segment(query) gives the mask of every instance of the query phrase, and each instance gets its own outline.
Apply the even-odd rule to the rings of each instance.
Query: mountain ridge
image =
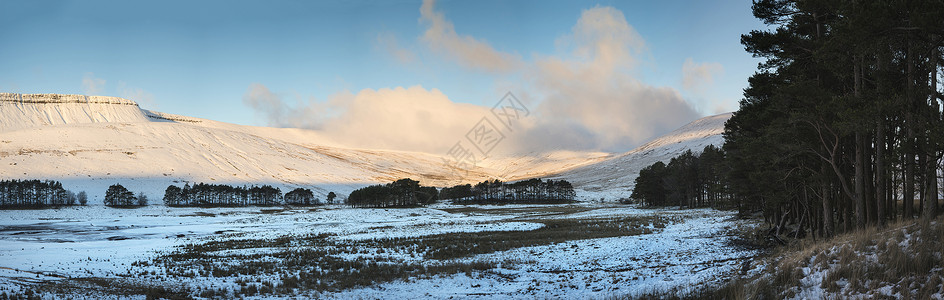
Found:
[[[109,185],[120,182],[134,192],[142,192],[155,199],[159,199],[167,185],[201,182],[235,184],[271,184],[287,189],[298,187],[312,188],[321,197],[332,191],[342,195],[365,185],[387,182],[409,176],[428,185],[445,186],[497,178],[507,181],[561,174],[567,179],[589,184],[583,190],[595,191],[594,182],[582,180],[569,170],[595,170],[592,166],[624,157],[634,151],[618,155],[595,152],[560,151],[538,155],[492,158],[466,169],[448,169],[442,155],[420,152],[351,148],[323,143],[318,132],[302,129],[247,126],[141,109],[134,101],[115,97],[73,95],[0,93],[0,167],[0,179],[33,178],[61,180],[69,189],[88,191],[94,198]],[[660,147],[650,142],[640,147]]]
[[[658,161],[666,163],[672,158],[681,154],[687,150],[699,153],[708,145],[721,146],[723,142],[724,123],[731,117],[733,113],[722,113],[697,119],[671,132],[656,138],[634,149],[593,164],[577,167],[549,176],[551,178],[566,179],[583,191],[587,199],[593,199],[606,198],[614,201],[620,198],[628,198],[635,183],[635,179],[641,169]]]

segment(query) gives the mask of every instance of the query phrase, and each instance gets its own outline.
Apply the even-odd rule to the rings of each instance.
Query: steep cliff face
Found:
[[[0,93],[0,132],[31,128],[39,126],[96,123],[121,123],[148,122],[149,120],[134,101],[126,99],[114,97],[75,95],[49,94],[34,94]]]
[[[118,97],[98,96],[91,96],[72,94],[30,94],[8,93],[0,93],[0,101],[7,102],[32,103],[43,103],[48,104],[57,103],[110,104],[139,106],[134,101]]]

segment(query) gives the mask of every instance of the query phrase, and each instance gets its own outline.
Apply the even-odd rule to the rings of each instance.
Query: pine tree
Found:
[[[937,162],[944,151],[939,137],[944,129],[939,103],[942,99],[936,81],[944,38],[944,3],[933,1],[895,2],[863,1],[760,0],[753,5],[754,15],[772,27],[769,31],[754,31],[741,37],[747,51],[766,60],[750,80],[739,109],[725,126],[725,146],[729,185],[741,210],[761,210],[778,229],[791,226],[829,236],[838,231],[883,224],[898,213],[892,193],[901,189],[904,204],[900,212],[905,219],[914,216],[914,200],[921,200],[920,213],[930,216],[937,213]]]
[[[334,203],[334,200],[337,196],[333,191],[331,192],[329,192],[326,197],[328,203]]]

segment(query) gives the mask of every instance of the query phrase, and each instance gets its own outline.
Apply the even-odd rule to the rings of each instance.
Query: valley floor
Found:
[[[671,290],[694,290],[721,283],[757,253],[730,246],[729,241],[737,227],[746,225],[729,212],[706,209],[684,210],[654,210],[607,204],[548,205],[460,206],[440,204],[425,208],[397,209],[354,209],[336,206],[305,208],[169,208],[157,205],[136,209],[117,209],[94,206],[56,209],[0,211],[0,293],[22,294],[31,291],[53,295],[73,294],[86,296],[143,297],[147,293],[213,297],[280,297],[313,296],[321,298],[556,298],[621,297]]]

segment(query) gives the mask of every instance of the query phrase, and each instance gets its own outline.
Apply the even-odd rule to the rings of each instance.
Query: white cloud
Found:
[[[430,49],[444,52],[464,66],[472,69],[522,74],[524,87],[511,88],[532,110],[532,114],[519,122],[500,147],[503,153],[560,150],[594,150],[625,151],[697,118],[698,114],[676,89],[668,87],[652,86],[634,77],[633,72],[646,50],[646,42],[626,20],[621,11],[611,7],[596,7],[583,11],[569,34],[556,40],[567,54],[555,56],[538,56],[533,62],[525,63],[515,55],[503,53],[472,37],[458,35],[443,14],[434,10],[434,1],[425,1],[421,9],[422,21],[429,26],[421,38]],[[345,92],[332,96],[326,103],[312,100],[290,104],[261,84],[252,84],[244,97],[244,102],[253,107],[273,126],[300,127],[318,130],[333,141],[354,147],[377,148],[444,153],[467,133],[482,117],[491,115],[489,110],[505,90],[484,106],[454,102],[437,89],[426,89],[420,86],[388,89],[365,89],[355,93]],[[396,46],[395,41],[380,35],[378,43]],[[509,87],[503,81],[497,80],[496,86]]]
[[[445,153],[453,144],[464,136],[480,118],[488,113],[488,108],[471,104],[453,102],[437,89],[428,90],[420,86],[361,90],[355,94],[342,92],[332,96],[327,102],[309,101],[305,103],[290,104],[261,84],[252,84],[244,96],[244,103],[256,109],[273,126],[306,128],[319,130],[324,136],[333,142],[352,147]]]
[[[436,153],[444,153],[459,139],[483,116],[488,112],[487,108],[475,105],[454,102],[437,89],[426,90],[419,85],[407,88],[398,87],[391,89],[364,89],[355,94],[348,93],[336,95],[331,101],[332,108],[342,113],[325,120],[323,131],[342,144],[356,145],[361,147],[421,151]]]
[[[421,16],[420,21],[427,26],[425,31],[421,38],[431,49],[444,55],[454,60],[463,66],[491,72],[506,72],[513,71],[520,67],[522,59],[517,55],[501,52],[496,50],[486,42],[470,36],[465,36],[457,34],[452,23],[446,19],[442,12],[434,11],[435,0],[424,0],[420,10]]]
[[[93,73],[89,72],[84,75],[82,81],[82,85],[85,95],[96,95],[102,91],[106,82],[104,79],[94,77]]]
[[[283,102],[283,97],[271,91],[264,85],[257,83],[253,83],[249,87],[243,97],[243,103],[251,107],[266,121],[268,126],[283,127],[293,127],[300,128],[317,129],[320,125],[318,117],[318,113],[324,110],[325,105],[314,101],[302,102],[297,100],[294,104]]]
[[[601,68],[607,66],[616,69],[633,67],[637,62],[636,56],[640,55],[646,48],[645,41],[633,27],[629,25],[621,11],[611,7],[594,7],[594,8],[583,11],[577,23],[572,29],[571,35],[561,37],[559,43],[570,44],[574,47],[573,53],[576,57],[586,60],[598,61]]]
[[[723,74],[723,66],[719,63],[705,62],[707,63],[695,63],[692,58],[687,58],[684,63],[682,69],[682,82],[684,90],[699,91],[706,86],[710,86],[714,81],[714,77],[717,75]]]
[[[573,149],[627,150],[642,143],[655,136],[670,131],[696,118],[698,114],[682,97],[678,91],[669,87],[655,87],[640,81],[631,75],[632,68],[638,64],[638,58],[645,49],[645,41],[626,21],[622,12],[611,7],[596,7],[584,11],[569,35],[561,38],[572,49],[569,57],[539,57],[528,74],[539,90],[545,95],[538,108],[539,122],[529,138],[534,144],[547,143],[562,143],[562,147]]]
[[[265,119],[268,124],[278,126],[280,121],[285,119],[282,117],[287,109],[281,99],[281,97],[275,94],[262,84],[256,83],[252,83],[243,97],[243,103],[251,107],[252,108]]]

